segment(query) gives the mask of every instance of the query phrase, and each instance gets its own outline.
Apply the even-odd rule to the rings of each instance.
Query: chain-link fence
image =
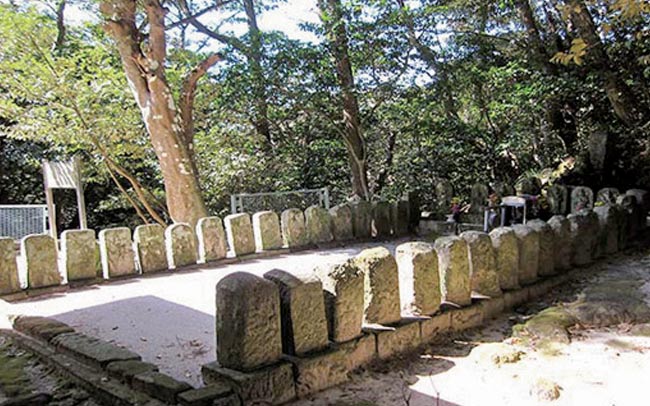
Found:
[[[294,191],[272,192],[265,193],[239,194],[231,195],[231,213],[238,213],[246,212],[251,214],[260,211],[271,210],[279,213],[288,208],[298,208],[303,210],[312,205],[317,205],[329,209],[330,205],[328,188],[322,188],[318,189],[307,189]]]
[[[5,237],[11,237],[15,239],[19,239],[30,234],[41,234],[47,231],[47,205],[0,205],[0,236]]]

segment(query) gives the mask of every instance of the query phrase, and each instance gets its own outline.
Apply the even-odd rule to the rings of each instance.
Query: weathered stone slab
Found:
[[[457,332],[480,326],[483,322],[484,318],[483,311],[483,307],[478,303],[471,306],[457,309],[450,309],[451,331]]]
[[[376,359],[376,339],[374,334],[370,334],[364,333],[364,334],[352,340],[340,344],[336,344],[336,346],[345,352],[345,357],[348,371],[353,371],[372,362]]]
[[[158,368],[156,365],[138,360],[129,360],[125,361],[115,361],[108,364],[106,370],[110,376],[129,385],[131,385],[135,376],[141,374],[149,372],[157,372]]]
[[[466,306],[471,304],[471,289],[469,263],[467,244],[463,239],[453,236],[437,238],[434,245],[437,254],[439,263],[438,268],[440,276],[440,283],[442,296],[442,300],[448,302],[453,303],[459,306]]]
[[[95,250],[96,245],[95,232],[92,230],[66,230],[61,235],[61,246],[63,261],[63,267],[69,281],[88,279],[96,277]]]
[[[444,215],[449,213],[451,206],[451,202],[454,196],[454,192],[453,187],[450,182],[444,179],[442,179],[435,183],[435,210],[438,215]]]
[[[58,268],[58,259],[56,243],[54,239],[47,235],[30,235],[25,237],[21,241],[21,254],[26,264],[28,285],[29,288],[39,288],[58,285],[62,284],[62,278]]]
[[[97,367],[104,368],[110,363],[116,361],[140,360],[140,356],[130,351],[107,342],[78,333],[65,333],[52,338],[51,343],[60,351],[69,354],[93,365]]]
[[[245,213],[227,215],[224,220],[228,243],[232,252],[236,256],[251,254],[255,252],[255,243],[251,221],[249,214]]]
[[[392,328],[379,329],[375,328],[369,331],[376,335],[377,345],[377,355],[379,359],[387,359],[399,354],[402,354],[413,351],[421,345],[420,326],[418,320],[406,320],[399,325]]]
[[[405,200],[399,200],[391,205],[391,217],[393,234],[398,237],[404,236],[409,233],[410,211],[409,213],[410,207],[409,202]]]
[[[13,327],[14,329],[23,333],[43,340],[48,342],[53,338],[61,334],[69,333],[73,333],[74,329],[62,322],[49,318],[37,316],[20,316],[13,321]]]
[[[17,292],[21,290],[17,266],[16,253],[15,246],[13,238],[7,237],[0,237],[0,294],[7,294]]]
[[[515,189],[518,194],[535,195],[539,195],[541,192],[541,188],[542,184],[539,178],[532,176],[521,179],[515,185]]]
[[[619,189],[615,188],[603,188],[598,191],[596,197],[596,203],[600,202],[604,204],[609,204],[611,205],[616,204],[617,199],[620,195]]]
[[[167,227],[165,231],[165,240],[168,263],[170,269],[174,269],[185,266],[192,265],[197,263],[198,255],[196,239],[193,228],[189,224],[181,223],[177,223]]]
[[[617,204],[621,209],[621,217],[620,221],[621,225],[621,229],[619,232],[619,247],[623,248],[627,246],[629,240],[635,237],[639,230],[638,221],[641,209],[634,196],[628,195],[621,195],[617,200]]]
[[[557,271],[565,271],[571,268],[572,245],[571,236],[571,226],[569,221],[564,215],[556,215],[550,218],[547,223],[551,228],[553,232],[553,252],[554,266]]]
[[[592,209],[594,206],[594,196],[593,192],[590,188],[582,186],[578,186],[573,188],[571,192],[571,213],[576,213],[582,210],[588,209]]]
[[[517,289],[519,286],[519,250],[517,237],[512,229],[508,227],[499,227],[492,230],[489,234],[495,251],[496,267],[500,288],[506,290]]]
[[[229,385],[221,383],[223,384],[216,384],[194,389],[188,390],[181,393],[176,396],[179,406],[240,406],[241,403]]]
[[[424,344],[435,340],[444,334],[450,331],[451,327],[451,323],[450,312],[447,311],[433,316],[431,318],[420,321],[421,335],[421,339]]]
[[[346,352],[341,349],[335,348],[304,358],[289,356],[285,357],[293,366],[295,380],[296,394],[297,398],[304,398],[311,394],[324,390],[330,387],[338,385],[347,381],[348,375],[346,356]]]
[[[372,207],[372,235],[376,238],[386,238],[390,237],[392,225],[391,216],[391,211],[392,209],[390,203],[385,201],[379,201],[377,202],[373,202]]]
[[[209,262],[225,258],[227,254],[227,240],[221,218],[212,216],[214,217],[200,218],[196,227],[196,232],[198,243],[199,261],[203,263]]]
[[[202,366],[203,381],[208,385],[224,383],[230,385],[242,401],[243,405],[278,405],[288,402],[296,397],[292,364],[284,362],[250,372],[243,372],[223,367],[215,362]]]
[[[482,216],[486,207],[489,194],[489,190],[487,186],[483,184],[477,183],[472,186],[471,191],[471,199],[470,201],[471,205],[470,209],[471,213],[477,214]]]
[[[351,209],[347,204],[343,204],[334,207],[329,210],[331,219],[331,226],[333,237],[336,241],[346,241],[354,239],[353,226],[353,218]]]
[[[315,244],[331,242],[334,239],[331,231],[331,219],[329,211],[319,206],[310,206],[305,211],[305,217],[306,225],[310,241]]]
[[[441,296],[437,254],[432,244],[421,242],[412,242],[399,245],[396,249],[396,259],[398,266],[401,311],[405,314],[424,315],[431,315],[440,309]]]
[[[389,251],[384,246],[363,250],[354,260],[359,269],[365,274],[364,291],[365,289],[364,310],[364,323],[371,324],[390,324],[400,321],[401,317],[400,311],[399,278],[396,261]]]
[[[352,209],[353,219],[353,228],[354,236],[359,239],[366,239],[371,237],[372,233],[372,222],[373,218],[372,213],[372,204],[366,201],[358,201],[349,203]]]
[[[192,388],[188,383],[179,381],[163,373],[152,371],[150,371],[134,376],[132,383],[134,389],[139,390],[153,397],[169,404],[175,404],[177,395]]]
[[[502,295],[496,266],[496,255],[490,237],[487,233],[476,231],[466,231],[459,236],[464,239],[467,244],[470,273],[470,283],[472,292],[482,296],[493,297],[497,297]]]
[[[216,319],[217,359],[222,366],[238,370],[250,370],[275,363],[279,360],[282,353],[281,324],[280,315],[280,300],[278,289],[274,283],[248,273],[236,272],[225,277],[218,282],[216,289]]]
[[[292,208],[293,209],[288,209],[282,212],[281,217],[281,226],[284,245],[289,248],[303,247],[309,244],[309,237],[305,223],[304,213],[300,209]]]
[[[572,258],[572,264],[580,266],[588,264],[591,262],[594,242],[594,236],[598,235],[598,228],[594,228],[591,220],[586,211],[583,211],[579,213],[567,216],[571,226]]]
[[[527,222],[527,226],[533,228],[539,234],[539,251],[538,258],[539,256],[538,275],[541,276],[549,276],[555,274],[554,243],[555,236],[552,227],[542,220],[536,219]]]
[[[555,184],[549,187],[547,191],[547,200],[549,207],[550,212],[555,215],[565,215],[568,211],[568,191],[566,187],[562,185]]]
[[[635,228],[641,230],[646,228],[647,218],[648,211],[650,210],[650,194],[646,190],[638,189],[631,189],[626,191],[626,195],[634,197],[638,206],[639,210],[635,210],[636,217]]]
[[[165,231],[163,227],[158,224],[138,225],[134,232],[134,239],[139,266],[142,273],[149,273],[162,271],[168,269],[167,253],[165,243]]]
[[[279,216],[274,211],[263,211],[253,214],[253,228],[256,250],[259,252],[264,251],[281,249],[283,245],[282,236],[280,228]]]
[[[353,259],[347,262],[322,269],[317,269],[316,274],[322,282],[325,293],[326,313],[328,318],[329,334],[331,340],[337,342],[343,342],[354,339],[360,335],[364,313],[364,275]]]
[[[618,221],[619,216],[616,207],[609,204],[595,207],[594,211],[598,216],[600,224],[600,231],[598,237],[598,246],[597,253],[599,256],[615,254],[618,250],[618,232],[619,228]]]
[[[518,241],[519,253],[519,281],[520,285],[524,285],[532,283],[536,281],[538,276],[539,258],[539,234],[533,229],[525,225],[517,224],[512,226]]]
[[[301,356],[311,352],[323,349],[328,345],[328,333],[322,283],[314,275],[304,274],[294,275],[284,271],[275,269],[264,274],[265,278],[275,283],[278,287],[280,295],[282,338],[283,350],[285,354]]]
[[[134,253],[130,229],[124,227],[101,230],[99,234],[100,253],[103,273],[105,279],[135,274],[136,273]]]
[[[600,221],[598,215],[592,210],[583,212],[586,216],[589,224],[589,228],[594,231],[588,235],[591,241],[591,258],[594,259],[602,256],[599,250],[600,247],[598,238],[600,234]]]

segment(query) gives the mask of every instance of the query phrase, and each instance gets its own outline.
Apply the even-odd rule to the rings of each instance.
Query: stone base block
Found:
[[[477,304],[482,307],[483,311],[483,319],[486,320],[492,319],[496,317],[504,311],[505,307],[505,299],[502,297],[493,298],[488,300],[482,300]]]
[[[75,330],[66,324],[53,319],[36,316],[19,316],[13,323],[14,329],[26,334],[49,342],[53,338],[61,334],[68,333],[73,333]]]
[[[188,390],[177,395],[178,402],[179,406],[238,406],[240,403],[237,397],[230,386],[223,384],[217,384],[213,385],[207,386],[201,388]]]
[[[377,351],[376,346],[376,339],[374,334],[365,334],[357,338],[337,345],[342,350],[345,352],[345,357],[348,371],[353,371],[361,367],[372,363],[376,358]]]
[[[140,356],[128,350],[92,337],[77,333],[65,333],[57,336],[52,339],[51,343],[62,352],[70,355],[95,366],[102,368],[106,367],[110,363],[116,361],[140,360]]]
[[[365,331],[374,334],[376,338],[377,355],[379,359],[386,359],[396,355],[405,353],[416,349],[421,345],[420,326],[418,318],[413,320],[404,320],[394,327],[373,326],[364,328]]]
[[[552,289],[553,281],[550,279],[545,279],[537,282],[536,284],[529,286],[529,290],[528,301],[533,300],[538,298],[548,293]]]
[[[155,398],[173,405],[176,401],[177,395],[193,388],[185,382],[178,381],[164,374],[157,372],[146,372],[133,377],[133,381],[132,385],[136,390],[140,390]]]
[[[450,309],[451,331],[456,332],[465,330],[479,326],[483,323],[484,316],[483,311],[483,307],[479,304],[474,304],[470,306],[451,310]]]
[[[347,381],[348,377],[348,371],[346,357],[346,350],[339,348],[333,348],[322,352],[305,357],[299,357],[287,356],[284,358],[293,365],[293,369],[295,380],[295,390],[297,398],[303,398],[311,394],[318,392]]]
[[[528,301],[529,297],[529,287],[519,289],[505,292],[504,297],[504,310],[509,310],[514,308]]]
[[[158,368],[156,365],[140,361],[131,360],[129,361],[118,361],[112,362],[107,366],[106,370],[110,376],[121,381],[122,382],[131,385],[133,380],[133,377],[137,375],[149,372],[158,372]]]
[[[431,317],[431,318],[420,321],[421,339],[423,343],[427,343],[432,341],[436,339],[439,335],[449,332],[451,328],[451,316],[450,312],[442,312]]]
[[[202,366],[203,381],[207,385],[222,383],[230,385],[245,405],[263,404],[276,405],[290,401],[296,397],[292,365],[286,362],[282,362],[274,365],[249,372],[242,372],[222,367],[216,362]]]

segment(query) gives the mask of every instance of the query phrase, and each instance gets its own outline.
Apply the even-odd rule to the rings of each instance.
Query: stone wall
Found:
[[[596,205],[595,209],[582,209],[568,216],[556,215],[547,222],[536,220],[527,225],[497,228],[489,234],[473,231],[458,236],[438,238],[434,243],[408,242],[397,247],[395,259],[385,247],[368,249],[346,262],[327,269],[318,269],[306,276],[294,276],[280,270],[273,270],[262,278],[246,273],[231,274],[218,283],[216,290],[216,311],[217,361],[203,366],[202,371],[205,383],[228,385],[239,395],[244,404],[279,404],[295,398],[301,398],[346,381],[350,372],[365,365],[415,350],[448,332],[455,332],[478,326],[502,312],[543,294],[568,280],[570,268],[581,266],[624,248],[623,242],[645,225],[647,211],[642,200],[631,193],[634,198],[625,207],[608,201]],[[593,195],[581,188],[576,195],[586,206]],[[259,297],[253,298],[247,293],[260,291]],[[381,208],[380,213],[382,222],[386,214]]]
[[[298,209],[290,209],[280,213],[265,211],[253,214],[243,213],[228,216],[222,220],[218,217],[201,218],[195,228],[183,223],[173,224],[165,228],[156,224],[140,225],[133,232],[124,227],[101,230],[96,238],[94,230],[70,230],[63,233],[59,249],[56,241],[47,235],[31,235],[22,239],[20,256],[13,248],[13,240],[0,239],[0,295],[11,295],[35,289],[56,287],[71,282],[98,281],[185,268],[197,264],[241,258],[287,250],[307,249],[325,245],[343,245],[372,238],[381,239],[405,235],[409,232],[408,201],[393,202],[380,202],[376,211],[369,203],[339,205],[329,211],[316,206],[309,207],[304,212]],[[354,223],[365,224],[369,233],[361,232],[353,227]],[[379,225],[373,234],[371,225]]]

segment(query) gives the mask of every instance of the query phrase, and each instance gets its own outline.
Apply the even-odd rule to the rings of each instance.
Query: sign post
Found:
[[[56,215],[54,205],[53,189],[75,189],[77,200],[80,229],[87,229],[87,223],[85,203],[82,183],[81,180],[80,159],[76,157],[69,161],[60,162],[43,161],[43,172],[46,200],[48,211],[50,233],[53,238],[57,239]]]

